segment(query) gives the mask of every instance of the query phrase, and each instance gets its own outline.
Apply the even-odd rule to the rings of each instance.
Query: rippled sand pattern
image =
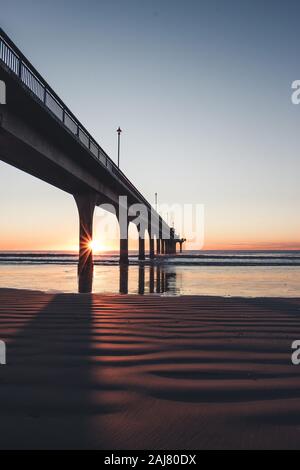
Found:
[[[25,291],[1,290],[0,295],[0,339],[7,341],[7,366],[0,366],[0,448],[93,448],[118,449],[300,448],[300,367],[291,365],[291,342],[300,337],[300,299],[228,299],[213,297],[105,296],[101,295],[51,294]]]

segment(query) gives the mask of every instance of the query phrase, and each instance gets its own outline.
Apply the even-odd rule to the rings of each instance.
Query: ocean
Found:
[[[137,258],[137,253],[130,253],[130,265],[128,269],[120,269],[117,251],[94,256],[95,262],[93,292],[111,294],[119,293],[165,295],[193,295],[259,297],[300,297],[300,251],[187,251],[175,257],[162,257],[152,263],[147,260],[141,264]],[[77,254],[69,252],[0,252],[0,287],[36,290],[48,292],[77,292]]]

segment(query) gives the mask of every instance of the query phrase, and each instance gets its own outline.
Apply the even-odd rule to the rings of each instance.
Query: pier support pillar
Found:
[[[165,240],[161,239],[161,254],[165,254],[166,250],[166,245]]]
[[[77,205],[79,216],[79,251],[78,274],[78,287],[80,293],[88,293],[92,291],[93,275],[93,254],[91,245],[93,232],[93,217],[96,204],[96,196],[92,194],[78,194],[80,195],[73,195]]]
[[[128,251],[128,237],[126,238],[120,238],[120,264],[127,265],[129,264]]]
[[[169,249],[169,254],[176,254],[176,245],[175,236],[175,232],[174,228],[171,228],[170,231]]]
[[[150,255],[150,259],[154,259],[155,257],[155,247],[154,249],[155,241],[150,234],[150,240],[149,244],[150,242],[149,249]]]
[[[139,252],[138,259],[141,260],[145,260],[145,238],[141,235],[143,234],[139,234]]]
[[[161,240],[158,238],[157,237],[156,244],[156,252],[158,256],[161,252]]]
[[[128,265],[129,263],[128,250],[128,229],[129,221],[127,211],[122,211],[118,209],[117,213],[117,217],[119,222],[120,234],[120,257],[119,261],[120,265]]]

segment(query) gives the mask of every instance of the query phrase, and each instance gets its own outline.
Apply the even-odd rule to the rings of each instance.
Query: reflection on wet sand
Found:
[[[124,267],[120,276],[120,265],[94,265],[93,293],[111,294],[126,293],[134,295],[139,292],[139,264],[144,266],[144,289],[140,281],[141,291],[148,295],[152,292],[154,283],[154,295],[190,295],[248,297],[300,297],[300,267],[231,267],[225,266],[221,267],[175,266],[161,262],[145,263],[133,264]],[[60,293],[78,293],[78,281],[76,265],[4,265],[0,265],[0,285],[6,288],[29,289],[33,290]]]
[[[144,294],[145,290],[145,267],[142,265],[139,266],[138,279],[138,293],[142,295]]]
[[[119,292],[122,294],[128,294],[128,276],[129,266],[125,264],[121,264],[120,267],[120,281],[119,286],[120,284]]]
[[[176,294],[177,290],[176,283],[176,271],[166,271],[164,267],[160,265],[153,265],[147,266],[140,264],[138,268],[137,291],[139,295],[158,293],[165,293]],[[119,292],[122,294],[128,294],[129,270],[128,266],[124,266],[120,265],[119,273],[120,277],[120,281],[119,284],[120,288]],[[146,281],[146,277],[148,277],[148,281]]]
[[[150,265],[149,282],[149,289],[150,293],[154,293],[155,277],[155,273],[154,266],[152,265]]]

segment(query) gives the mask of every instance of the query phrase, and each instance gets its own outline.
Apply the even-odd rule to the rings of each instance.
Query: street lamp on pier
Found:
[[[118,136],[118,169],[120,166],[120,138],[122,131],[120,127],[119,126],[117,130]]]

